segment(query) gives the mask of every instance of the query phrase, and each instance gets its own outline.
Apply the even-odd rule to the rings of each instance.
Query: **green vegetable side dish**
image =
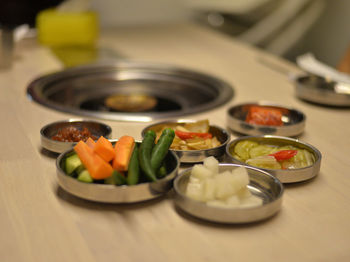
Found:
[[[140,170],[138,158],[139,150],[138,144],[136,143],[132,154],[130,159],[127,176],[126,181],[128,185],[134,185],[138,183],[139,182],[140,174]]]
[[[167,165],[165,159],[175,135],[173,130],[169,129],[164,131],[161,139],[155,144],[156,135],[154,131],[147,132],[142,142],[140,143],[135,143],[134,149],[129,162],[128,170],[122,174],[116,170],[114,170],[110,177],[102,180],[94,180],[90,175],[88,171],[84,166],[78,156],[74,151],[66,155],[63,160],[62,158],[61,167],[65,174],[74,178],[81,182],[88,183],[107,184],[119,186],[122,185],[135,185],[140,183],[157,181],[157,179],[163,178],[168,174]]]
[[[152,167],[151,162],[152,149],[153,149],[156,136],[155,132],[152,130],[148,131],[147,131],[142,142],[140,146],[139,155],[139,163],[141,168],[145,173],[145,174],[149,180],[153,181],[153,182],[157,180],[155,171]]]
[[[164,159],[174,139],[175,135],[175,131],[170,128],[166,128],[162,133],[156,145],[153,147],[151,157],[151,165],[153,169],[153,170],[157,171],[161,166]]]
[[[309,150],[290,145],[282,145],[270,143],[260,143],[253,141],[248,140],[239,141],[235,146],[230,148],[230,152],[233,157],[240,161],[252,166],[268,169],[295,169],[302,168],[313,165],[315,162],[315,157]]]

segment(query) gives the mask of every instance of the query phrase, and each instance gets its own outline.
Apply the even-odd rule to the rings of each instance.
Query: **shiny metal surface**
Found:
[[[221,144],[220,146],[214,148],[202,150],[170,150],[177,154],[181,163],[195,163],[202,162],[206,158],[210,156],[214,156],[218,159],[222,158],[225,154],[226,146],[230,139],[230,134],[224,129],[220,127],[214,125],[210,125],[209,132],[219,140]],[[176,124],[193,123],[197,120],[191,120],[179,119],[181,120],[164,121],[153,124],[143,129],[141,134],[142,138],[147,130],[153,130],[156,132],[161,129],[162,126],[166,124],[173,124],[178,125]]]
[[[348,84],[337,82],[322,77],[311,75],[306,76],[301,76],[294,79],[296,87],[296,96],[301,99],[304,100],[321,105],[346,107],[350,106],[350,85]]]
[[[282,169],[278,170],[274,169],[269,169],[259,168],[266,171],[271,174],[277,178],[283,183],[292,183],[304,181],[308,180],[314,177],[319,173],[321,162],[322,157],[321,153],[318,149],[311,145],[296,139],[286,137],[278,136],[265,135],[263,136],[244,136],[236,139],[227,144],[226,151],[227,158],[233,163],[249,166],[245,163],[238,160],[232,156],[231,152],[237,143],[244,140],[248,140],[257,142],[272,143],[282,145],[292,145],[301,148],[306,149],[314,155],[315,159],[315,163],[312,165],[307,167],[296,169]]]
[[[168,192],[172,187],[173,181],[177,174],[179,166],[179,161],[177,157],[173,152],[169,152],[165,159],[167,166],[171,170],[167,176],[155,182],[149,183],[143,183],[131,186],[124,185],[120,186],[101,184],[96,184],[80,182],[76,179],[66,175],[62,169],[62,161],[66,155],[72,152],[72,150],[68,150],[59,155],[56,161],[56,167],[58,182],[63,189],[71,194],[84,199],[98,202],[111,203],[131,203],[154,199]]]
[[[49,151],[57,153],[61,153],[67,150],[72,148],[77,142],[65,142],[57,141],[50,138],[55,135],[56,135],[59,130],[68,126],[72,126],[80,130],[84,127],[88,128],[93,135],[97,137],[103,136],[107,138],[110,138],[112,131],[111,127],[103,123],[95,121],[80,119],[69,119],[67,120],[59,121],[51,123],[46,125],[40,130],[41,140],[41,146]]]
[[[253,167],[244,166],[248,172],[250,180],[248,187],[253,194],[263,199],[263,206],[244,208],[224,208],[209,206],[205,203],[200,201],[194,200],[186,196],[185,192],[191,171],[191,168],[187,169],[180,173],[174,182],[175,198],[175,204],[184,211],[196,217],[214,222],[225,223],[245,223],[254,222],[266,219],[277,213],[281,207],[284,188],[280,181],[268,173]],[[219,172],[223,172],[226,170],[231,170],[243,165],[229,164],[225,164],[219,164]]]
[[[304,131],[305,125],[306,117],[301,111],[273,103],[269,102],[262,101],[256,102],[240,104],[232,107],[228,109],[227,114],[227,124],[230,129],[236,132],[247,135],[263,135],[270,134],[268,135],[289,136],[296,136],[300,134]],[[277,109],[282,112],[282,116],[283,126],[271,126],[250,124],[245,121],[250,106],[267,106],[272,108]]]
[[[40,77],[29,84],[27,91],[29,98],[45,106],[59,111],[103,119],[123,121],[148,122],[157,119],[186,115],[206,111],[220,106],[231,100],[234,92],[231,86],[223,81],[211,76],[197,72],[162,64],[147,63],[128,61],[123,61],[115,64],[99,64],[76,67]],[[156,98],[157,102],[155,107],[143,112],[128,112],[115,110],[106,106],[104,102],[106,98],[115,95],[144,95]]]

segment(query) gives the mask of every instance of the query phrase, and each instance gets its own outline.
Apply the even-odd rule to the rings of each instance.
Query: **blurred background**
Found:
[[[188,21],[194,21],[228,36],[235,38],[282,57],[294,62],[297,56],[311,51],[319,60],[335,68],[344,55],[350,42],[350,33],[348,27],[350,20],[350,1],[332,0],[176,0],[90,0],[76,0],[77,4],[89,5],[89,8],[97,13],[101,30],[116,27],[155,26],[167,23],[180,23]],[[16,39],[16,31],[20,25],[27,24],[31,29],[35,29],[35,19],[38,12],[49,7],[55,7],[63,1],[57,0],[0,0],[0,26],[1,46],[3,51],[1,59],[5,59],[6,52],[10,52],[11,46]]]

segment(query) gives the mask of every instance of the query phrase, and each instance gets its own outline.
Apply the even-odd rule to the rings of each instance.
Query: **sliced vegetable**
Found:
[[[96,141],[94,148],[94,152],[98,154],[101,158],[107,162],[111,161],[115,156],[115,152],[113,146],[109,140],[102,136]]]
[[[137,144],[135,144],[133,152],[131,156],[128,168],[128,172],[127,174],[126,181],[128,185],[134,185],[138,183],[139,182],[140,172],[138,156],[139,152],[139,149]]]
[[[142,170],[145,174],[148,180],[152,181],[156,181],[157,180],[155,172],[151,164],[151,156],[154,143],[156,136],[155,132],[152,130],[148,130],[145,134],[144,138],[140,146],[139,153],[139,163]]]
[[[116,170],[115,169],[112,173],[112,175],[104,180],[104,183],[107,184],[118,185],[122,185],[126,184],[126,179],[124,175],[118,171]]]
[[[90,148],[94,149],[96,142],[90,137],[89,137],[86,142],[86,143]]]
[[[78,155],[76,154],[72,154],[72,155],[66,158],[65,162],[66,162],[65,166],[65,170],[68,175],[72,175],[75,170],[80,166],[82,165],[82,162],[80,160]]]
[[[277,152],[276,152],[272,154],[269,154],[269,156],[273,156],[278,161],[287,160],[295,156],[298,152],[298,150],[282,150]]]
[[[280,143],[260,143],[253,141],[247,139],[239,142],[232,148],[230,148],[230,152],[234,158],[238,160],[254,166],[265,168],[274,169],[294,169],[301,168],[312,165],[315,161],[315,157],[312,153],[305,149],[299,148],[299,147],[287,144],[284,145]]]
[[[160,167],[165,157],[166,156],[175,136],[175,133],[173,129],[167,128],[162,133],[156,145],[153,147],[151,157],[151,165],[154,171],[157,172],[157,171]]]
[[[178,130],[176,130],[175,133],[178,137],[184,140],[189,139],[196,137],[200,137],[205,139],[212,138],[212,134],[210,133],[204,133],[190,132],[186,132]]]
[[[104,179],[112,175],[113,169],[111,165],[105,161],[88,146],[85,142],[81,141],[74,146],[75,153],[76,152],[77,153],[81,161],[86,168],[89,172],[92,178],[97,180],[102,179]]]
[[[91,183],[93,182],[93,179],[89,173],[88,170],[84,169],[86,170],[84,170],[78,174],[77,180],[82,181],[80,182]]]
[[[113,169],[123,172],[127,171],[129,164],[130,159],[134,148],[135,142],[133,137],[125,135],[125,136],[120,137],[116,144],[115,145],[114,150],[115,154],[115,158],[113,160]]]

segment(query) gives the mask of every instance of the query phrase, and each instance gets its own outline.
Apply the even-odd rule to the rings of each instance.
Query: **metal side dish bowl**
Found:
[[[187,169],[180,173],[174,182],[175,198],[175,203],[177,207],[186,212],[186,213],[198,218],[213,222],[231,224],[240,223],[238,224],[255,222],[267,219],[273,216],[280,210],[282,204],[283,190],[284,192],[283,186],[280,181],[273,176],[266,172],[253,167],[250,167],[234,164],[223,163],[219,165],[219,172],[230,171],[239,167],[244,167],[247,171],[249,178],[248,190],[257,198],[261,199],[261,204],[256,206],[228,207],[215,206],[209,205],[205,202],[194,199],[188,196],[186,192],[190,177],[192,168]]]
[[[110,126],[100,122],[88,120],[80,119],[69,119],[67,120],[59,121],[48,124],[41,128],[40,132],[41,138],[41,146],[47,150],[57,153],[61,153],[71,148],[79,141],[73,142],[55,140],[55,136],[61,131],[67,128],[72,128],[81,132],[85,129],[89,131],[91,135],[97,138],[103,136],[107,138],[111,138],[112,129]]]
[[[320,151],[313,146],[297,139],[279,136],[263,135],[265,136],[244,136],[236,139],[227,144],[226,151],[227,157],[230,162],[258,168],[264,170],[273,175],[283,183],[294,183],[308,180],[314,177],[318,174],[320,169],[322,156]]]
[[[284,106],[269,102],[260,101],[260,102],[243,103],[243,104],[236,105],[228,109],[227,114],[227,124],[230,129],[235,132],[246,135],[265,135],[296,136],[302,133],[305,127],[306,117],[302,112],[296,109]],[[257,124],[252,121],[249,121],[249,115],[254,114],[253,110],[260,110],[258,109],[264,110],[263,115],[259,116],[268,118],[272,116],[268,111],[269,109],[272,113],[276,113],[278,118],[279,123],[270,125],[266,124],[268,120],[263,124]]]
[[[180,162],[186,164],[202,162],[206,157],[213,156],[221,160],[225,155],[225,149],[227,144],[230,140],[230,134],[223,128],[213,125],[209,125],[209,133],[211,133],[213,138],[215,137],[220,143],[220,145],[210,148],[206,149],[194,150],[186,150],[174,149],[170,148],[170,150],[176,153],[179,158]],[[146,127],[142,131],[142,135],[143,137],[148,130],[152,130],[157,133],[161,131],[165,126],[173,128],[180,125],[184,125],[190,123],[195,123],[199,121],[193,120],[174,120],[172,121],[165,121],[156,123]]]
[[[329,79],[318,76],[312,75],[303,76],[297,77],[294,80],[296,88],[295,91],[297,97],[303,100],[317,104],[326,106],[343,107],[350,107],[350,85],[345,83],[337,82],[333,81]]]
[[[173,181],[177,174],[179,166],[179,162],[177,156],[173,152],[169,151],[165,159],[168,173],[163,178],[159,179],[155,182],[144,182],[134,185],[121,185],[119,186],[110,184],[90,183],[82,182],[73,177],[66,174],[64,170],[64,159],[73,152],[73,148],[60,154],[56,161],[56,167],[58,183],[64,190],[73,195],[83,199],[97,202],[110,203],[134,203],[153,199],[162,196],[172,188]]]

